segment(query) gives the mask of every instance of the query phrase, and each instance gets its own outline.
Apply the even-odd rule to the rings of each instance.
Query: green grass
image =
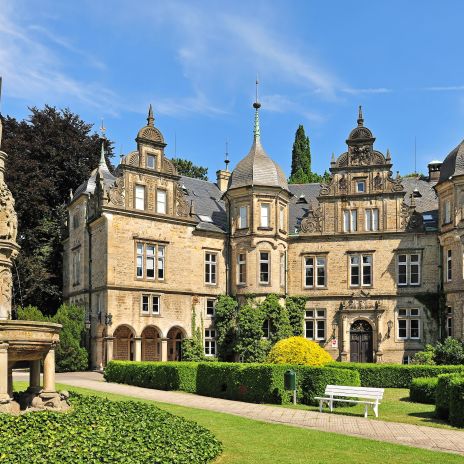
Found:
[[[210,429],[223,444],[225,450],[214,464],[251,464],[255,463],[302,464],[357,464],[361,463],[378,464],[405,464],[421,464],[438,463],[443,464],[464,463],[464,457],[452,454],[436,452],[387,443],[335,434],[257,421],[226,414],[161,403],[155,403],[158,407],[193,420]],[[107,398],[115,401],[133,399],[128,397],[63,385],[57,385],[57,389],[64,389]],[[24,390],[28,385],[24,382],[19,382],[14,384],[17,390]],[[150,400],[135,400],[152,404]]]
[[[435,418],[434,414],[435,406],[428,404],[416,403],[409,401],[409,389],[386,388],[384,397],[379,408],[379,419],[375,418],[372,408],[369,408],[368,413],[370,419],[377,420],[395,422],[457,430],[463,430],[451,426],[445,421]],[[340,414],[354,416],[364,416],[364,405],[350,405],[347,403],[338,403],[342,406],[337,406],[334,410],[333,414]],[[286,407],[308,410],[319,411],[319,406],[298,405],[280,405]],[[324,406],[324,411],[328,412],[327,406]]]

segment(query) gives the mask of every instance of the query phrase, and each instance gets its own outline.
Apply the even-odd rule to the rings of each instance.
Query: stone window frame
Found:
[[[133,209],[137,210],[138,211],[145,211],[147,206],[147,187],[145,184],[139,183],[135,183],[134,186],[134,196]],[[140,198],[137,197],[137,189],[138,187],[142,188],[143,194],[143,208],[138,208],[137,206],[137,202]]]
[[[147,152],[145,156],[145,167],[148,169],[153,170],[157,170],[158,155],[155,153],[151,152]],[[148,160],[149,158],[153,158],[154,159],[154,163],[153,167],[149,166]]]
[[[358,208],[343,208],[342,213],[342,233],[354,233],[358,231]],[[347,226],[347,222],[346,217],[348,214],[348,229]],[[353,221],[353,217],[355,218]]]
[[[452,223],[452,204],[451,197],[448,197],[443,200],[442,206],[443,204],[443,212],[442,225],[444,226]]]
[[[286,252],[281,252],[279,258],[279,281],[281,289],[286,287]]]
[[[216,356],[217,352],[216,331],[215,327],[204,328],[204,352],[205,356]]]
[[[286,205],[282,203],[278,203],[279,211],[279,231],[285,233],[287,233],[288,230],[286,209]]]
[[[154,316],[161,316],[162,302],[161,294],[159,293],[145,292],[141,294],[140,301],[140,315],[145,317]],[[148,311],[143,311],[144,305],[144,298],[147,298]],[[157,312],[153,311],[154,303],[155,299],[157,300],[157,304],[158,308]]]
[[[444,254],[445,266],[445,278],[446,282],[452,282],[453,272],[453,268],[452,264],[453,258],[452,248],[450,247],[446,249],[446,253]]]
[[[396,250],[396,283],[398,287],[420,287],[422,284],[422,250]],[[412,274],[411,269],[413,265],[417,265],[418,269],[418,279],[417,283],[411,282],[411,276]],[[406,283],[400,283],[400,266],[406,266]],[[411,261],[411,257],[417,255],[418,259],[418,262]],[[407,261],[400,261],[400,256],[405,256]]]
[[[451,306],[447,306],[446,321],[446,325],[445,327],[446,333],[448,337],[452,337],[454,332],[453,321],[453,309]]]
[[[205,317],[208,318],[214,318],[216,313],[215,306],[216,308],[217,298],[210,297],[206,297],[208,298],[205,298]],[[207,304],[212,302],[213,304],[212,308],[213,310],[212,314],[209,314],[208,311],[209,309]]]
[[[422,318],[421,320],[422,310],[417,307],[398,307],[395,312],[396,324],[396,341],[405,341],[409,340],[416,341],[420,341],[422,334]],[[417,330],[418,336],[411,336],[412,330]],[[417,327],[412,328],[412,322],[417,322]],[[405,330],[405,336],[400,336],[400,331]],[[400,321],[404,323],[404,327],[400,327]]]
[[[366,178],[355,178],[354,180],[355,188],[355,192],[358,193],[365,194],[367,185]],[[361,190],[358,188],[361,183],[363,185],[363,189]]]
[[[374,288],[374,253],[371,251],[361,251],[359,252],[351,252],[347,253],[348,257],[348,287],[351,288]],[[358,275],[359,279],[359,284],[352,284],[352,267],[351,258],[355,257],[356,255],[359,259],[359,265],[358,263],[359,273]],[[364,267],[370,267],[370,284],[364,284]],[[370,266],[364,266],[363,258],[370,256],[371,260]]]
[[[303,321],[304,327],[304,337],[317,342],[321,342],[327,340],[327,310],[324,308],[309,308],[305,309],[304,322]],[[323,336],[319,338],[319,330],[323,330]],[[312,337],[307,336],[309,331],[312,331]],[[308,327],[312,327],[311,329]]]
[[[153,240],[136,240],[134,242],[135,270],[134,274],[137,281],[160,282],[166,282],[166,267],[167,248],[166,244]],[[147,271],[148,267],[147,265],[148,259],[147,250],[147,246],[154,247],[154,254],[152,255],[154,264],[153,270],[154,272],[154,277],[147,277]],[[140,256],[142,265],[141,267],[142,271],[141,275],[138,275],[139,266],[138,265],[139,258]],[[162,258],[163,267],[162,265],[163,274],[160,278],[159,272],[161,268],[160,265],[160,258]],[[159,255],[160,247],[163,251],[163,256]],[[142,248],[142,254],[139,253],[139,244]]]
[[[204,268],[203,266],[204,271],[203,275],[204,279],[204,284],[208,286],[218,286],[218,274],[219,252],[210,250],[205,250],[204,253]],[[207,255],[214,256],[215,258],[213,261],[210,257],[208,260]],[[214,274],[212,271],[212,266],[214,266]],[[207,273],[207,268],[209,270]],[[211,278],[214,276],[214,279]],[[207,267],[209,264],[209,268]]]
[[[272,262],[271,251],[267,249],[261,249],[263,250],[258,250],[258,282],[260,286],[270,286],[271,284],[271,277],[272,279],[271,268]],[[261,275],[263,274],[261,270],[261,265],[267,263],[268,267],[267,273],[268,277],[267,281],[262,281],[261,279]],[[268,256],[267,262],[266,260],[262,260],[261,255],[261,253],[266,253]]]
[[[321,252],[311,253],[309,252],[302,255],[302,275],[303,289],[310,290],[327,289],[328,279],[328,252]],[[313,259],[313,285],[307,285],[306,281],[307,274],[306,270],[311,267],[306,262],[307,259]],[[318,269],[322,267],[324,270],[324,285],[320,285],[317,283],[319,275]],[[324,259],[324,263],[322,266],[317,263],[318,258]]]
[[[238,214],[237,229],[241,230],[250,228],[249,227],[249,209],[248,204],[242,204],[238,206]],[[242,215],[242,210],[245,210],[245,215],[243,217]],[[242,218],[244,217],[245,219],[245,223],[243,223]]]
[[[378,232],[380,228],[380,212],[378,207],[370,207],[364,209],[364,231],[369,232]],[[376,216],[376,228],[374,228],[374,224],[375,212],[377,213]],[[370,224],[370,228],[367,228],[368,221],[368,217],[369,215]]]
[[[240,286],[245,286],[247,282],[247,253],[243,250],[238,250],[237,255],[237,270],[236,277],[237,285]],[[241,266],[244,266],[244,271],[242,274],[241,270]],[[245,260],[241,260],[240,256],[243,255]],[[244,276],[243,280],[241,279],[242,275]]]
[[[259,220],[260,218],[259,224],[259,228],[262,229],[267,230],[272,229],[271,222],[271,213],[272,203],[269,201],[260,201],[259,204]],[[263,210],[267,208],[267,223],[265,226],[263,223]]]
[[[71,259],[72,265],[72,285],[74,286],[78,286],[80,285],[81,275],[81,247],[79,244],[78,246],[72,249],[72,261]]]
[[[156,214],[165,215],[169,214],[168,213],[168,192],[166,188],[164,188],[156,187],[155,192],[155,210]],[[160,193],[164,193],[164,212],[160,212],[158,208],[159,204],[162,204],[160,203],[158,195]]]

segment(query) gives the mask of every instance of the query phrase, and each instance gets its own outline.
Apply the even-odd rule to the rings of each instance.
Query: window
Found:
[[[263,329],[263,338],[269,338],[270,334],[270,322],[268,319],[264,321],[263,324],[262,331]]]
[[[166,214],[166,191],[164,190],[156,190],[156,212],[159,214]]]
[[[73,251],[72,260],[72,275],[73,285],[79,285],[80,283],[80,275],[81,269],[80,262],[81,258],[80,249]]]
[[[453,335],[453,314],[452,309],[451,307],[447,307],[446,327],[446,333],[447,337],[452,337]]]
[[[247,206],[241,206],[239,209],[239,226],[237,226],[241,229],[249,227],[248,226],[248,210]]]
[[[372,286],[372,255],[352,255],[349,257],[350,261],[350,286]]]
[[[356,192],[360,193],[364,193],[365,191],[365,181],[356,181]]]
[[[144,315],[160,315],[160,295],[143,294],[141,302],[141,313]]]
[[[451,222],[451,202],[449,199],[444,201],[444,224],[447,224]]]
[[[280,206],[279,213],[279,225],[280,229],[284,231],[286,230],[285,217],[285,208],[284,206]]]
[[[398,309],[398,339],[420,339],[420,310],[416,308],[410,309]]]
[[[260,276],[259,281],[260,279],[260,284],[269,284],[270,280],[270,256],[269,252],[260,252],[259,257],[259,264]]]
[[[305,328],[305,337],[312,340],[325,340],[326,336],[326,314],[325,309],[313,309],[305,311],[305,322],[304,320]]]
[[[214,317],[215,313],[215,304],[216,300],[214,299],[208,298],[206,301],[206,315],[210,317]]]
[[[146,160],[146,167],[151,169],[155,169],[156,167],[156,155],[147,155]]]
[[[316,287],[326,287],[326,257],[317,257],[311,256],[309,257],[305,257],[305,287],[311,288]]]
[[[237,283],[240,284],[246,284],[246,254],[244,253],[239,253],[237,257],[238,272],[237,279]]]
[[[261,211],[261,216],[260,226],[265,228],[269,228],[270,226],[269,217],[270,209],[270,205],[268,204],[261,204],[260,213]]]
[[[206,356],[215,356],[216,354],[216,331],[213,329],[205,329],[204,344],[204,351]]]
[[[140,210],[144,210],[145,208],[145,186],[141,185],[136,185],[135,188],[135,209]]]
[[[279,265],[280,271],[280,285],[281,287],[285,287],[286,280],[285,271],[285,253],[281,253],[280,256],[280,267]]]
[[[452,251],[450,248],[448,251],[447,249],[446,260],[446,278],[447,282],[451,282],[452,280]]]
[[[411,285],[415,286],[420,285],[420,256],[417,252],[412,254],[399,254],[397,258],[397,280],[398,286],[404,286]]]
[[[216,272],[217,254],[215,253],[211,253],[207,252],[206,254],[205,252],[205,283],[208,284],[215,285],[216,283]]]
[[[355,210],[344,210],[343,215],[343,221],[344,232],[355,232],[357,229],[357,210],[353,209]]]
[[[379,226],[379,211],[376,207],[372,209],[366,209],[365,212],[365,230],[368,231],[377,231]]]
[[[154,280],[156,276],[158,280],[164,280],[165,274],[165,245],[147,244],[140,242],[136,242],[136,278],[141,279],[145,278],[147,279]],[[157,262],[156,269],[155,266],[155,262]]]
[[[80,224],[80,220],[79,213],[75,213],[72,220],[73,228],[74,229],[78,228]]]

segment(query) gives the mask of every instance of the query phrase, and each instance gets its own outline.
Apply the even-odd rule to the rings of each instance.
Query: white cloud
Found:
[[[309,111],[302,106],[301,104],[286,96],[278,94],[274,94],[272,95],[264,95],[259,99],[263,105],[263,110],[272,112],[285,113],[292,112],[300,115],[311,122],[320,123],[325,122],[326,118],[318,113]]]
[[[346,93],[351,95],[372,94],[383,94],[392,92],[392,89],[387,88],[383,87],[375,88],[353,88],[347,87],[341,89],[341,92]]]
[[[424,88],[424,90],[429,91],[435,91],[439,92],[444,91],[464,91],[464,85],[453,85],[451,86],[436,86],[428,87]]]

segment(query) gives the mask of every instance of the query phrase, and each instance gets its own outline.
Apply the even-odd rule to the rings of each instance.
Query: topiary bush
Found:
[[[435,377],[431,378],[418,378],[412,379],[410,390],[410,401],[419,403],[430,404],[435,404],[435,399],[437,386],[438,382],[438,378]]]
[[[435,412],[436,416],[442,419],[447,419],[449,415],[450,399],[450,384],[452,379],[458,376],[458,374],[442,374],[438,376],[436,392],[435,405]]]
[[[449,421],[453,426],[460,427],[464,427],[464,377],[459,376],[455,376],[451,378],[449,386]]]
[[[40,464],[116,463],[133,464],[146,463],[169,464],[209,463],[221,453],[221,444],[210,431],[192,421],[171,414],[152,405],[138,402],[119,401],[115,402],[101,398],[72,394],[71,399],[73,409],[67,413],[49,412],[33,412],[16,416],[0,413],[0,462],[7,464],[29,463]]]
[[[318,344],[303,337],[295,336],[277,342],[271,349],[266,360],[270,363],[277,364],[290,364],[314,366],[322,366],[333,361],[332,357],[322,348]]]

